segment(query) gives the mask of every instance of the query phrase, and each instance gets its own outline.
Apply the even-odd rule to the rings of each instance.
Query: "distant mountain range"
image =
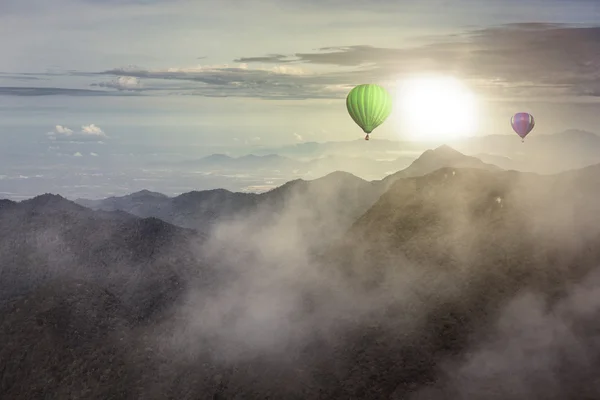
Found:
[[[0,399],[42,399],[50,394],[67,399],[305,399],[487,399],[554,398],[600,398],[596,380],[599,365],[597,282],[590,273],[600,272],[600,164],[552,175],[509,171],[444,146],[425,152],[405,169],[373,182],[339,171],[314,181],[295,180],[263,194],[237,193],[221,190],[190,192],[173,198],[147,191],[96,201],[79,199],[76,203],[50,193],[20,202],[0,200]],[[539,382],[551,382],[552,395]]]
[[[342,234],[356,218],[370,207],[389,186],[398,179],[423,175],[444,167],[464,167],[500,170],[497,166],[484,163],[473,157],[466,156],[446,145],[426,152],[406,168],[379,181],[368,182],[349,173],[335,172],[313,181],[295,180],[268,192],[259,194],[249,193],[233,193],[222,189],[185,193],[173,198],[157,193],[142,191],[126,196],[98,200],[76,199],[78,204],[94,209],[109,211],[119,210],[141,217],[155,217],[182,227],[191,228],[207,233],[215,223],[250,215],[260,211],[261,224],[271,220],[270,215],[278,215],[293,202],[295,208],[305,210],[299,218],[308,226],[313,226],[315,232],[327,232],[327,236]],[[210,158],[211,164],[217,158],[226,162],[228,157],[220,156]],[[243,159],[256,161],[262,157],[246,157]],[[269,160],[281,160],[281,157],[269,157]]]
[[[200,169],[213,174],[233,173],[242,174],[271,173],[302,176],[308,178],[320,177],[339,170],[351,173],[366,179],[377,179],[390,173],[406,167],[415,159],[411,156],[404,156],[386,160],[377,160],[364,157],[337,155],[328,155],[306,161],[275,154],[261,155],[248,155],[237,158],[222,154],[215,154],[199,159],[167,164],[169,166],[190,169]]]
[[[580,168],[600,162],[600,136],[590,132],[574,129],[554,134],[543,134],[536,132],[527,137],[524,144],[516,135],[492,135],[466,138],[446,143],[466,155],[475,156],[485,162],[497,165],[502,168],[541,173],[555,173],[567,170]],[[364,140],[325,143],[309,142],[254,151],[256,155],[275,155],[305,160],[330,156],[353,157],[359,158],[357,171],[349,171],[349,168],[356,168],[350,163],[336,168],[362,176],[360,166],[364,165],[373,174],[382,174],[377,179],[390,174],[391,171],[403,168],[402,163],[410,162],[427,149],[428,143],[382,140],[374,138],[366,144]],[[389,161],[377,161],[394,159],[395,169],[384,163]],[[329,166],[322,169],[328,171]]]

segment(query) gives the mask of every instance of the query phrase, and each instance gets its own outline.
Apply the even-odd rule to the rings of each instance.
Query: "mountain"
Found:
[[[526,138],[524,143],[511,135],[494,135],[469,138],[453,144],[456,149],[469,154],[487,153],[491,155],[507,157],[512,160],[510,169],[548,174],[558,173],[566,170],[580,168],[595,164],[600,162],[600,137],[594,133],[585,131],[573,129],[553,134],[546,134],[533,132]]]
[[[121,210],[143,218],[155,217],[173,224],[207,233],[222,223],[232,223],[236,220],[252,217],[256,226],[267,226],[281,220],[283,210],[287,210],[285,221],[298,227],[307,240],[323,244],[318,233],[324,234],[328,241],[343,234],[355,219],[368,209],[391,184],[398,179],[426,174],[442,167],[468,167],[499,170],[499,168],[463,154],[447,146],[442,146],[425,152],[407,168],[387,177],[381,181],[368,182],[349,173],[335,172],[311,181],[295,180],[265,193],[234,193],[222,189],[188,192],[173,198],[146,192],[139,192],[128,196],[98,200],[77,199],[76,203],[95,209],[110,211]]]
[[[140,319],[160,314],[164,310],[156,305],[166,306],[178,296],[196,275],[207,268],[192,250],[192,242],[198,247],[205,239],[192,231],[174,226],[155,218],[141,219],[120,211],[115,212],[93,211],[56,195],[48,194],[0,208],[0,253],[1,277],[0,302],[19,296],[23,296],[50,281],[66,277],[93,281],[121,295],[125,305],[135,310]]]
[[[105,211],[115,211],[120,210],[140,217],[152,216],[151,210],[160,210],[168,206],[170,201],[169,197],[163,194],[146,190],[142,190],[125,196],[117,197],[111,197],[100,200],[77,199],[75,202],[82,206],[93,209],[101,209]]]
[[[424,384],[436,381],[437,365],[464,350],[475,333],[490,328],[508,300],[522,292],[533,291],[549,301],[560,298],[588,273],[598,267],[600,260],[600,204],[593,199],[600,194],[600,165],[584,171],[546,177],[515,172],[445,168],[425,176],[398,180],[354,225],[336,249],[327,255],[327,264],[338,266],[357,282],[354,287],[365,287],[376,293],[394,286],[394,282],[411,281],[410,290],[415,296],[405,295],[403,306],[393,302],[382,313],[396,329],[390,329],[371,341],[355,344],[371,348],[367,355],[356,349],[351,360],[358,367],[345,379],[359,383],[366,372],[386,379]],[[407,398],[411,388],[400,386],[379,394],[384,398]],[[413,334],[402,328],[403,320],[421,321],[423,314],[428,315]],[[355,398],[364,387],[348,385],[339,397]],[[410,367],[393,360],[406,359],[407,351],[415,364]],[[397,337],[398,329],[405,332],[403,339]],[[383,342],[379,351],[372,350]],[[393,291],[387,295],[394,299]],[[374,395],[376,387],[370,389]]]
[[[421,176],[399,177],[380,195],[382,183],[364,181],[342,171],[314,181],[294,180],[264,195],[242,196],[242,201],[255,202],[243,218],[234,218],[229,229],[218,229],[208,238],[153,218],[141,219],[122,212],[92,211],[57,196],[43,195],[25,202],[0,202],[0,293],[8,298],[0,312],[0,395],[1,399],[40,398],[51,392],[64,398],[225,399],[378,399],[497,398],[581,398],[582,390],[588,398],[598,398],[595,372],[600,365],[597,341],[599,304],[596,300],[600,280],[587,278],[600,266],[600,165],[550,176],[494,169],[478,163],[479,168],[444,167]],[[179,206],[193,213],[235,198],[228,191],[188,192]],[[336,219],[352,221],[338,238],[326,230]],[[426,168],[438,152],[455,161],[456,154],[445,148],[432,150],[421,162]],[[309,237],[329,243],[317,252],[306,250]],[[517,301],[523,293],[535,299],[528,302]],[[497,331],[505,332],[498,351]],[[257,224],[270,217],[268,227]],[[299,238],[298,227],[309,236]],[[548,385],[554,394],[545,396]]]
[[[5,309],[0,321],[0,337],[3,341],[0,350],[0,360],[3,360],[1,393],[3,399],[42,398],[50,391],[58,398],[81,398],[98,399],[115,398],[130,395],[135,384],[127,367],[127,331],[133,320],[129,311],[116,296],[98,286],[80,281],[63,281],[50,283],[26,298],[17,302],[9,309]]]
[[[327,233],[326,237],[339,235],[380,196],[382,190],[375,185],[348,173],[335,172],[321,178],[311,181],[295,180],[265,193],[234,193],[221,189],[188,192],[173,198],[158,196],[140,192],[128,196],[98,200],[77,199],[77,203],[94,209],[109,211],[121,210],[143,218],[154,217],[176,225],[208,233],[220,223],[232,223],[237,220],[252,217],[256,226],[267,226],[282,217],[282,213],[287,210],[285,217],[288,222],[303,228],[307,235],[315,237],[311,232]]]
[[[427,145],[422,143],[397,141],[383,139],[373,138],[367,143],[361,138],[356,140],[331,142],[307,142],[291,145],[273,148],[268,148],[255,151],[257,155],[272,154],[278,154],[284,156],[298,158],[319,158],[324,156],[335,155],[350,157],[362,157],[366,155],[379,155],[372,158],[390,158],[390,154],[398,156],[404,153],[418,154],[425,150]]]
[[[504,168],[537,173],[550,174],[600,163],[600,136],[592,132],[574,129],[553,133],[534,131],[526,138],[524,144],[508,127],[507,134],[476,136],[446,142],[453,148],[465,154],[477,157],[488,163],[494,164]],[[363,157],[372,159],[413,158],[427,149],[427,143],[385,140],[374,138],[367,144],[362,140],[338,142],[310,142],[256,151],[255,154],[275,154],[295,158],[317,158],[330,156],[351,157]],[[496,163],[501,156],[503,161]],[[382,179],[377,176],[369,179]]]
[[[307,177],[321,176],[328,173],[341,170],[351,173],[364,179],[378,179],[393,172],[407,167],[414,160],[414,156],[405,156],[390,160],[377,160],[364,157],[348,157],[337,155],[328,155],[307,162]]]
[[[477,158],[465,155],[446,145],[443,145],[434,149],[430,149],[426,151],[417,159],[405,169],[385,177],[382,181],[388,184],[402,178],[412,177],[425,175],[444,167],[465,168],[476,168],[497,171],[502,170],[494,165],[485,163]]]
[[[497,166],[505,170],[518,170],[516,163],[509,157],[505,156],[483,153],[473,154],[473,157],[477,158],[487,164],[492,164]]]

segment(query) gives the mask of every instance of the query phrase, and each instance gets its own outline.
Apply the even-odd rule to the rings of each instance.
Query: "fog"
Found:
[[[305,234],[307,228],[314,232],[327,231],[307,208],[303,199],[292,198],[274,222],[258,230],[256,221],[267,216],[253,216],[218,225],[201,252],[215,259],[229,272],[228,279],[217,289],[208,293],[189,291],[181,309],[181,324],[170,331],[170,341],[190,355],[209,342],[220,363],[233,363],[251,360],[261,355],[268,356],[271,363],[288,364],[295,354],[317,342],[322,346],[338,347],[347,339],[346,332],[375,328],[394,340],[388,344],[392,350],[406,340],[407,346],[429,332],[423,332],[429,313],[444,305],[477,301],[473,292],[493,283],[491,276],[505,274],[491,291],[517,292],[527,286],[549,288],[548,281],[560,276],[577,275],[576,268],[565,274],[569,259],[542,272],[532,265],[533,271],[525,271],[526,266],[503,264],[495,271],[482,271],[480,239],[491,222],[497,240],[522,235],[524,246],[531,246],[537,240],[542,247],[552,246],[571,257],[594,234],[578,223],[593,215],[573,217],[576,210],[582,211],[581,204],[562,193],[565,183],[533,175],[493,177],[487,184],[471,179],[468,172],[459,171],[460,183],[447,183],[456,178],[456,171],[451,175],[445,173],[442,182],[429,182],[432,187],[410,190],[401,182],[399,190],[405,198],[419,194],[418,201],[427,203],[424,212],[438,216],[453,239],[449,244],[452,258],[462,263],[455,270],[443,265],[415,263],[400,254],[358,256],[359,265],[328,263],[311,253],[311,249],[323,242],[335,243],[337,238]],[[540,300],[534,301],[528,296],[516,298],[508,309],[498,322],[506,335],[510,335],[511,324],[518,325],[541,322],[551,331],[560,331],[563,322],[541,317]],[[468,373],[481,377],[485,370],[505,370],[506,380],[510,376],[511,364],[518,363],[518,348],[511,350],[514,358],[502,365],[502,349],[498,346],[496,358],[481,351],[467,362],[452,383],[465,388],[465,398],[476,395],[465,384],[474,380]],[[539,353],[552,353],[554,344],[543,329],[532,330],[524,326]],[[365,246],[356,241],[346,250],[358,254],[372,250],[372,242]],[[427,240],[430,228],[418,226],[412,240]],[[500,247],[520,246],[514,242],[485,243],[484,250],[490,245]],[[335,215],[340,205],[332,202],[329,210],[319,207],[320,212]],[[387,241],[385,227],[374,227],[372,233],[382,228],[381,235],[371,239]],[[387,194],[401,205],[405,199],[392,192]],[[529,369],[534,370],[542,362],[531,359]],[[483,330],[493,320],[483,317],[481,321]],[[377,275],[376,286],[365,283]],[[552,185],[559,185],[551,195],[547,192]],[[469,337],[472,333],[466,324],[464,336]],[[501,373],[487,378],[493,380],[502,379]],[[512,280],[519,275],[525,276],[521,283]],[[528,264],[527,260],[515,259],[511,262]],[[355,270],[354,279],[347,276],[350,269]],[[393,214],[394,210],[385,205],[383,210]],[[557,282],[554,291],[566,282]],[[531,249],[532,256],[537,257],[537,250]],[[511,296],[499,296],[501,302]],[[515,232],[516,226],[527,229]],[[505,287],[510,281],[515,287]],[[490,304],[480,304],[484,310]],[[380,203],[387,201],[385,194]]]
[[[213,226],[208,237],[165,241],[139,234],[143,244],[152,248],[151,259],[159,258],[158,264],[137,265],[136,256],[114,244],[123,229],[96,221],[96,231],[86,232],[87,238],[104,249],[95,256],[114,266],[99,274],[81,263],[84,242],[74,242],[66,226],[28,232],[29,242],[43,276],[54,268],[53,280],[84,279],[105,287],[135,310],[137,302],[166,302],[156,293],[175,293],[159,317],[131,327],[125,359],[134,370],[154,371],[136,385],[145,398],[164,398],[167,388],[178,391],[180,398],[218,393],[225,398],[264,398],[268,394],[281,398],[405,398],[411,391],[413,398],[506,398],[575,398],[575,393],[597,395],[593,372],[598,351],[594,337],[600,296],[599,251],[595,249],[600,233],[596,200],[600,190],[592,174],[553,176],[447,168],[419,178],[401,180],[382,196],[366,200],[363,212],[356,201],[339,197],[344,183],[301,188],[284,197],[282,211],[268,204],[251,214],[229,218]],[[17,243],[2,250],[2,259],[10,266],[8,254]],[[181,268],[191,259],[198,269],[191,272]],[[152,225],[145,235],[161,232],[161,225]],[[180,277],[174,284],[169,274],[173,271]]]
[[[600,344],[598,340],[598,314],[600,310],[600,270],[596,269],[587,276],[582,283],[572,285],[567,295],[554,303],[550,302],[541,294],[534,292],[523,293],[515,298],[507,305],[484,338],[475,339],[462,356],[440,363],[440,382],[435,386],[422,389],[410,399],[523,399],[542,398],[546,399],[595,398],[600,397],[600,385],[596,373],[600,360]]]

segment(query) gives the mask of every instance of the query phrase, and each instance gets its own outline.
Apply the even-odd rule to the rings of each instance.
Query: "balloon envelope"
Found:
[[[354,87],[348,94],[346,100],[347,110],[351,117],[358,126],[362,128],[365,133],[369,134],[376,128],[384,122],[390,114],[392,110],[392,97],[383,87],[373,84],[365,84]]]
[[[535,119],[531,114],[527,113],[518,113],[513,116],[511,120],[511,124],[514,130],[521,138],[525,138],[533,129],[535,125]]]

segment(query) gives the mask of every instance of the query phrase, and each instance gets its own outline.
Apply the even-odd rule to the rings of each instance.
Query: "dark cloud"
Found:
[[[28,81],[37,80],[41,80],[44,79],[39,77],[23,74],[16,74],[0,73],[0,79],[8,79],[13,80]]]
[[[193,95],[211,97],[254,97],[266,99],[298,99],[321,98],[340,98],[345,94],[339,90],[328,90],[328,87],[338,85],[350,80],[345,79],[342,74],[320,75],[305,75],[296,69],[284,67],[275,67],[271,69],[255,69],[239,67],[217,66],[218,67],[205,66],[193,69],[176,69],[152,71],[134,67],[119,68],[102,72],[101,74],[124,76],[143,79],[147,82],[169,82],[170,86],[161,88],[161,92],[182,95]],[[153,83],[147,83],[146,93],[153,91],[149,88]]]
[[[72,89],[52,87],[0,87],[0,95],[9,96],[43,96],[58,95],[81,96],[110,96],[115,94],[115,92],[83,89]]]
[[[297,59],[289,59],[289,56],[278,54],[269,54],[269,55],[257,57],[242,57],[235,60],[233,62],[244,63],[274,63],[278,64],[281,63],[287,63],[300,61]]]
[[[492,82],[497,85],[543,89],[547,86],[565,88],[565,94],[594,95],[600,91],[600,27],[576,27],[560,24],[532,23],[519,23],[471,31],[461,35],[454,35],[438,42],[411,48],[396,49],[367,46],[327,47],[313,53],[297,53],[287,57],[247,57],[238,59],[247,62],[278,63],[282,61],[343,66],[359,66],[372,65],[371,69],[364,71],[362,77],[370,79],[380,79],[423,70],[461,74],[463,77]]]

